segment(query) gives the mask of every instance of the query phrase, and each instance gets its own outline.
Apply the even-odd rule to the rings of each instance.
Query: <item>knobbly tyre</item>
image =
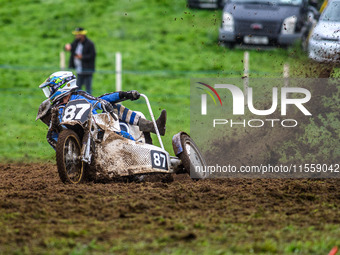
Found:
[[[162,174],[166,175],[185,172],[190,174],[190,168],[194,169],[194,166],[205,166],[206,164],[198,148],[188,134],[184,132],[179,132],[173,136],[172,141],[174,152],[176,156],[171,156],[164,148],[162,140],[148,99],[146,95],[141,94],[147,104],[156,132],[159,141],[160,147],[150,144],[150,141],[146,141],[143,132],[139,130],[139,127],[119,121],[118,117],[115,113],[111,111],[95,114],[92,113],[92,105],[84,99],[70,101],[65,107],[59,128],[60,132],[56,147],[56,159],[59,176],[62,182],[74,184],[82,183],[86,181],[101,181],[113,180],[123,178],[138,179],[153,174]],[[191,173],[193,179],[207,178],[207,173]],[[132,135],[135,141],[124,137],[119,134],[122,130]],[[52,114],[51,122],[54,122],[55,114]]]

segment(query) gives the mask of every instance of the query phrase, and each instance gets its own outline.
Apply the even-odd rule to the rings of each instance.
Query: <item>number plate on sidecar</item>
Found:
[[[167,155],[164,153],[159,151],[151,150],[151,157],[152,167],[154,168],[168,170],[168,168]]]

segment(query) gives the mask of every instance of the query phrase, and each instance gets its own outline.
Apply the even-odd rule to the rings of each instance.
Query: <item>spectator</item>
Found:
[[[70,44],[65,44],[65,50],[71,52],[69,63],[69,68],[76,68],[77,78],[77,86],[81,89],[84,84],[88,93],[92,94],[92,82],[93,74],[95,70],[95,61],[96,53],[94,43],[86,37],[87,32],[84,28],[78,27],[72,32],[75,36],[75,40]]]

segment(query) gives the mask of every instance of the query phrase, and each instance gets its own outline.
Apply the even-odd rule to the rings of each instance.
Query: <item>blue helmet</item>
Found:
[[[76,84],[76,77],[72,72],[68,71],[59,71],[52,74],[39,86],[43,91],[46,97],[49,98],[51,103],[53,103],[58,100],[67,95],[72,91],[78,88]]]

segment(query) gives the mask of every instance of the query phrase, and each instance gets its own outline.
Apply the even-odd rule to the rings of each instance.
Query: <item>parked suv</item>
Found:
[[[223,42],[231,47],[237,44],[273,45],[287,46],[293,44],[296,40],[300,39],[304,40],[307,36],[312,24],[308,16],[313,8],[308,5],[308,0],[228,0],[223,10],[222,23],[219,32],[219,41]]]

